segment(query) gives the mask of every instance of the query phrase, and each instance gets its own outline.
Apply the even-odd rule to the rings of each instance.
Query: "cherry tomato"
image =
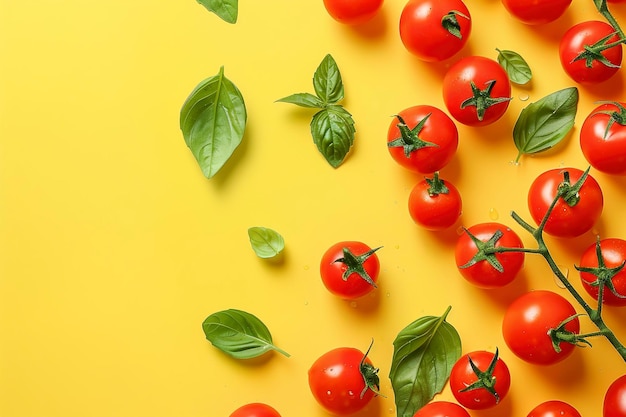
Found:
[[[598,183],[591,175],[587,176],[580,189],[576,190],[575,184],[583,176],[584,172],[576,168],[566,168],[562,169],[551,169],[539,175],[531,184],[528,195],[528,204],[531,215],[536,223],[539,225],[559,192],[565,193],[557,202],[545,225],[545,232],[553,236],[567,238],[577,237],[592,229],[602,213],[603,207],[603,193]],[[568,181],[564,177],[569,177]]]
[[[581,414],[572,406],[562,401],[556,400],[551,400],[542,403],[537,406],[531,410],[527,417],[581,417]]]
[[[364,23],[372,19],[382,7],[383,0],[324,0],[324,5],[327,11],[332,18],[341,23],[355,25]]]
[[[563,15],[571,3],[571,0],[502,0],[502,3],[512,16],[526,24],[535,25],[545,24],[554,21]]]
[[[379,386],[378,369],[374,368],[370,359],[358,349],[349,347],[340,347],[327,352],[318,358],[312,365],[308,372],[309,386],[314,397],[320,405],[330,413],[341,416],[349,415],[364,409],[367,405],[378,392]]]
[[[591,245],[585,250],[581,258],[578,268],[583,268],[580,272],[580,276],[583,287],[593,298],[597,300],[599,291],[598,280],[597,276],[585,269],[590,268],[598,268],[599,264],[597,249],[599,243],[601,251],[603,266],[605,270],[619,267],[626,262],[626,241],[618,238],[607,238]],[[626,268],[607,277],[608,281],[603,287],[603,295],[602,300],[604,305],[619,306],[626,306]]]
[[[580,145],[584,156],[591,166],[604,173],[616,175],[626,175],[626,103],[613,102],[615,103],[604,103],[595,108],[585,119],[580,130]]]
[[[406,49],[422,60],[430,62],[442,61],[451,57],[460,51],[466,43],[471,33],[471,14],[462,0],[409,0],[404,7],[401,14],[399,26],[400,37]]]
[[[434,401],[425,405],[416,412],[413,417],[470,417],[470,415],[464,408],[459,405],[455,403],[444,401]]]
[[[512,282],[523,266],[525,256],[523,252],[506,252],[494,253],[493,250],[500,247],[523,248],[523,243],[517,234],[511,229],[506,226],[496,222],[489,222],[472,226],[456,240],[455,257],[457,267],[463,277],[473,285],[483,288],[494,288],[504,286]]]
[[[373,249],[364,243],[356,241],[343,241],[335,244],[328,248],[321,258],[320,267],[321,280],[330,292],[345,299],[355,299],[363,296],[375,288],[379,276],[380,264],[378,257],[375,252],[380,248]]]
[[[417,105],[403,110],[395,116],[389,127],[387,137],[387,145],[390,155],[398,164],[411,171],[426,174],[433,173],[446,166],[455,154],[458,146],[459,139],[457,127],[450,117],[438,108],[428,105]]]
[[[494,407],[507,395],[510,387],[510,372],[505,362],[499,359],[497,349],[495,353],[484,351],[476,351],[463,355],[454,365],[451,371],[449,382],[451,390],[456,400],[463,406],[469,409],[479,410]]]
[[[603,405],[603,417],[626,417],[626,375],[623,375],[611,383],[605,394]]]
[[[410,215],[414,222],[428,230],[443,230],[448,228],[455,224],[461,214],[462,208],[462,203],[461,196],[457,188],[449,182],[439,178],[438,173],[435,173],[433,178],[426,178],[415,185],[409,196],[408,206]]]
[[[619,36],[615,32],[612,26],[602,21],[585,21],[575,25],[565,32],[560,42],[559,55],[562,67],[570,78],[578,83],[598,83],[608,80],[618,71],[622,60],[622,45],[618,44],[609,48],[592,53],[585,49],[597,44],[602,45],[609,45],[619,40]]]
[[[504,340],[511,351],[521,359],[527,362],[540,365],[547,365],[554,364],[570,356],[576,345],[566,342],[556,342],[559,352],[555,348],[550,333],[555,333],[554,329],[558,329],[561,324],[576,314],[575,309],[569,301],[559,294],[545,290],[535,290],[523,294],[510,304],[505,313],[502,326]],[[571,335],[578,334],[580,327],[578,318],[574,317],[565,324],[561,331]]]
[[[242,406],[229,415],[232,417],[281,417],[279,413],[272,407],[266,404],[262,403],[251,403]]]
[[[499,63],[491,59],[479,56],[470,56],[461,59],[450,67],[443,78],[443,95],[445,106],[454,119],[461,123],[471,126],[483,126],[493,123],[502,117],[508,108],[511,97],[511,84],[507,73]]]

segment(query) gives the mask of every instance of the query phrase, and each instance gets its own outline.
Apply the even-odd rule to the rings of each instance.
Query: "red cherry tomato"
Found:
[[[426,178],[415,185],[409,196],[408,206],[410,215],[415,223],[428,230],[443,230],[448,228],[455,224],[461,214],[462,208],[462,203],[461,196],[457,188],[451,183],[439,178],[436,172],[433,178]]]
[[[585,119],[580,130],[580,145],[584,156],[591,166],[604,173],[616,175],[626,175],[626,103],[613,102],[615,103],[604,103],[595,108]]]
[[[461,123],[471,126],[483,126],[493,123],[502,117],[508,108],[511,97],[511,84],[507,73],[499,63],[491,59],[479,56],[469,56],[459,60],[447,70],[443,80],[443,95],[445,106],[454,119]]]
[[[454,365],[451,371],[449,382],[451,390],[456,400],[463,406],[469,409],[478,410],[495,407],[506,396],[509,390],[511,379],[509,370],[505,362],[499,359],[497,349],[495,354],[487,351],[476,351],[463,355]]]
[[[592,229],[602,213],[603,207],[603,194],[598,182],[589,174],[578,192],[573,188],[569,194],[559,198],[545,225],[545,232],[553,236],[567,238],[577,237]],[[562,169],[551,169],[539,175],[531,184],[528,195],[528,204],[531,215],[536,223],[540,224],[556,196],[566,176],[570,176],[567,182],[572,187],[583,176],[584,172],[575,168],[564,168]]]
[[[455,259],[457,267],[463,277],[472,284],[481,288],[491,288],[502,287],[512,282],[523,266],[525,256],[523,252],[509,252],[491,253],[484,259],[476,258],[479,253],[479,244],[482,248],[482,253],[486,254],[488,250],[500,247],[523,248],[523,243],[517,234],[511,229],[504,225],[494,222],[475,225],[467,229],[466,233],[461,234],[457,240],[455,251]]]
[[[502,3],[512,16],[526,24],[535,25],[545,24],[554,21],[563,15],[571,3],[571,0],[502,0]]]
[[[511,351],[518,357],[527,362],[539,365],[550,365],[561,361],[570,356],[576,346],[566,342],[557,343],[560,351],[555,350],[549,331],[556,329],[567,319],[575,315],[576,311],[570,302],[559,294],[545,290],[535,290],[523,294],[510,304],[505,313],[502,326],[504,340]],[[565,324],[564,331],[574,334],[578,334],[580,327],[579,321],[576,316]]]
[[[552,401],[547,401],[540,404],[531,410],[527,417],[581,417],[581,414],[572,406],[564,402],[557,400],[550,400]]]
[[[345,299],[355,299],[363,296],[374,289],[378,280],[380,265],[378,257],[375,252],[380,248],[373,249],[361,242],[355,241],[345,241],[334,244],[323,254],[320,264],[320,270],[321,278],[326,288],[332,293]]]
[[[383,0],[324,0],[324,5],[327,11],[332,18],[341,23],[355,25],[364,23],[372,19],[382,7]]]
[[[457,149],[459,140],[457,127],[450,117],[438,108],[427,105],[418,105],[406,109],[397,114],[388,129],[387,140],[387,146],[390,154],[397,163],[411,171],[426,174],[435,172],[446,166],[455,154]]]
[[[434,401],[427,404],[421,408],[415,413],[413,417],[470,417],[470,415],[464,408],[459,405],[455,403],[444,401]]]
[[[623,375],[611,383],[605,394],[603,405],[603,417],[626,417],[626,375]]]
[[[471,14],[462,0],[409,0],[404,7],[401,14],[399,26],[400,37],[406,49],[422,60],[430,62],[442,61],[451,57],[460,51],[466,43],[471,33]]]
[[[619,40],[619,36],[615,32],[612,26],[602,21],[584,21],[570,28],[562,37],[559,48],[559,55],[562,67],[571,79],[578,83],[598,83],[608,80],[618,71],[622,60],[622,45],[618,44],[602,51],[598,51],[596,59],[596,54],[589,54],[586,48],[595,45],[599,42],[603,45],[609,45]],[[588,55],[581,55],[583,52]]]
[[[251,403],[242,406],[229,415],[232,417],[281,417],[279,413],[272,407],[266,404],[262,403]]]
[[[364,409],[377,393],[379,381],[377,374],[378,369],[374,368],[370,359],[357,348],[342,347],[331,350],[319,357],[312,365],[308,372],[308,377],[310,389],[314,397],[320,405],[330,413],[340,416],[353,414]]]
[[[603,266],[608,269],[620,267],[626,260],[626,241],[618,238],[607,238],[591,245],[584,251],[580,261],[579,267],[584,269],[580,272],[580,276],[583,287],[593,298],[597,300],[599,291],[598,280],[597,276],[587,271],[584,271],[585,268],[598,268],[599,264],[597,249],[598,243],[601,249]],[[608,283],[613,289],[606,285],[603,286],[603,304],[613,306],[626,306],[626,269],[622,269],[613,275]]]

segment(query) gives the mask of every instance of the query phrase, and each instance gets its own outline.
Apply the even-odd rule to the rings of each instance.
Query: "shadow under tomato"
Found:
[[[574,386],[584,379],[587,371],[583,358],[583,354],[591,348],[576,348],[571,355],[560,362],[552,365],[535,365],[529,364],[532,371],[536,374],[536,378],[547,380],[557,389],[562,391],[567,389],[567,387]]]
[[[372,314],[377,310],[380,303],[380,297],[381,291],[385,291],[384,290],[379,283],[377,287],[367,294],[357,299],[353,300],[349,300],[339,299],[339,302],[341,302],[345,308],[349,309],[353,311],[358,314]],[[378,281],[385,278],[381,276]]]
[[[345,30],[358,36],[369,42],[375,39],[382,38],[387,31],[388,27],[387,23],[389,19],[387,19],[385,7],[383,6],[373,18],[368,21],[358,24],[353,25],[339,24],[345,28]]]

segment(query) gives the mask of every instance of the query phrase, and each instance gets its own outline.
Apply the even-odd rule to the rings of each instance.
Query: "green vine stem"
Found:
[[[618,23],[610,11],[608,7],[607,0],[593,0],[597,10],[607,21],[613,28],[618,35],[622,40],[626,40],[626,35],[622,30]]]

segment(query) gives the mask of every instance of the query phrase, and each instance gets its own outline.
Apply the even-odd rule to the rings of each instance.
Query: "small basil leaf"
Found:
[[[350,113],[342,107],[338,105],[331,105],[326,108],[321,110],[313,116],[311,123],[311,133],[314,141],[318,149],[330,165],[336,168],[341,164],[349,151],[354,141],[355,130],[354,125],[354,121]]]
[[[198,3],[202,5],[211,12],[215,13],[219,17],[223,20],[227,22],[232,24],[236,23],[238,15],[238,0],[197,0]]]
[[[343,99],[344,95],[344,89],[340,72],[336,63],[332,56],[328,53],[322,61],[316,70],[313,79],[314,88],[315,92],[324,104],[334,104]]]
[[[519,152],[516,161],[518,161],[522,154],[531,154],[546,150],[556,145],[564,138],[574,125],[579,96],[577,87],[569,87],[550,94],[523,109],[513,129],[513,136],[515,144]]]
[[[450,310],[450,306],[442,317],[426,316],[416,320],[400,331],[393,343],[394,351],[389,375],[394,393],[397,413],[397,417],[411,417],[445,387],[454,363],[461,357],[461,340],[455,328],[445,321],[446,317]]]
[[[224,68],[221,67],[218,74],[203,81],[191,92],[182,107],[180,114],[180,127],[187,145],[189,147],[201,168],[204,175],[209,178],[219,171],[232,155],[243,139],[247,118],[246,108],[242,94],[234,84],[224,76]]]
[[[522,56],[513,51],[496,49],[498,52],[497,60],[501,66],[505,69],[511,82],[522,85],[528,83],[532,78],[532,72],[529,66]]]
[[[261,258],[271,258],[277,256],[284,248],[284,239],[279,233],[271,229],[263,227],[252,227],[248,229],[248,234],[251,245],[257,256]]]
[[[263,322],[253,315],[244,311],[233,309],[228,309],[211,314],[204,321],[202,325],[206,338],[217,348],[236,359],[248,359],[257,357],[271,350],[276,350],[289,358],[289,354],[275,346],[272,341],[272,337],[268,329]]]
[[[283,102],[297,105],[302,107],[313,108],[323,108],[324,104],[321,99],[314,95],[309,93],[298,93],[276,100],[279,102]]]

